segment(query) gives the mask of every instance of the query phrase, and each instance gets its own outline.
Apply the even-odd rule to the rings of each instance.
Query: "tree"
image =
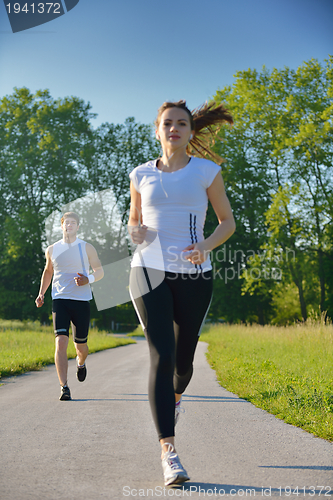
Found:
[[[103,123],[95,132],[95,148],[94,161],[88,173],[89,182],[97,202],[98,210],[86,206],[83,211],[85,219],[89,220],[94,233],[90,230],[90,238],[88,239],[96,248],[106,272],[105,277],[101,283],[101,287],[105,289],[105,283],[108,278],[108,264],[119,262],[119,276],[112,275],[113,287],[116,296],[121,295],[124,284],[124,278],[120,262],[127,257],[132,250],[128,237],[127,228],[128,212],[130,204],[129,173],[137,166],[159,155],[159,146],[153,134],[152,126],[136,123],[134,117],[126,118],[125,124],[117,124]],[[132,324],[137,321],[137,317],[131,302],[129,302],[98,312],[93,304],[92,313],[97,320],[96,324],[100,327],[109,328],[112,323]],[[113,198],[109,202],[105,201],[109,198]],[[94,214],[94,223],[91,223]]]
[[[93,136],[89,120],[94,116],[90,112],[90,105],[77,98],[53,99],[47,90],[32,94],[27,88],[15,89],[13,95],[2,98],[0,105],[0,167],[1,171],[0,194],[1,241],[0,248],[0,271],[2,278],[0,292],[1,299],[0,316],[20,319],[38,317],[33,300],[37,292],[39,280],[44,264],[44,258],[41,245],[45,237],[43,233],[43,221],[52,209],[61,207],[64,203],[86,191],[88,186],[86,172],[91,156]],[[46,307],[41,313],[41,318],[46,320]]]
[[[94,191],[97,192],[111,187],[115,196],[118,208],[124,215],[129,208],[130,203],[129,182],[129,173],[137,166],[151,159],[156,158],[159,154],[160,147],[153,135],[152,127],[148,125],[136,123],[134,118],[132,117],[126,119],[124,124],[116,124],[104,123],[96,130],[95,137],[95,161],[93,167],[89,172],[89,180]]]
[[[327,231],[333,220],[333,121],[333,57],[329,58],[324,68],[315,59],[307,62],[292,74],[294,86],[294,90],[288,99],[287,105],[290,113],[289,129],[291,132],[285,141],[291,154],[290,169],[290,178],[291,182],[300,184],[304,193],[301,201],[306,217],[310,223],[308,234],[309,247],[316,255],[317,261],[316,265],[320,286],[320,310],[324,312],[326,291],[325,282],[324,261],[330,245],[327,245]]]
[[[48,244],[44,224],[52,212],[57,219],[50,224],[60,225],[60,212],[67,206],[74,205],[79,207],[82,223],[93,220],[91,235],[100,253],[114,251],[120,253],[124,250],[124,226],[126,222],[126,211],[129,206],[129,181],[128,174],[135,166],[157,155],[157,142],[153,137],[151,126],[136,124],[133,118],[127,119],[124,125],[105,124],[94,130],[90,122],[94,115],[89,104],[76,97],[53,100],[48,90],[41,90],[33,94],[26,88],[15,89],[13,95],[4,97],[0,102],[0,262],[1,281],[0,286],[0,317],[23,319],[32,318],[47,322],[50,312],[50,298],[47,294],[45,307],[38,309],[34,305],[45,260],[43,250]],[[97,214],[92,213],[93,202],[86,203],[87,199],[102,200],[105,189],[109,189],[111,197],[122,219],[120,224],[112,219],[112,213],[101,213],[104,204],[99,202]],[[133,323],[134,312],[125,309],[115,312],[113,320],[117,320],[127,314]],[[98,311],[93,308],[93,316],[100,322]],[[100,317],[110,317],[102,313]]]
[[[252,242],[254,253],[265,249],[270,239],[284,249],[291,248],[295,253],[297,261],[288,269],[298,289],[303,318],[307,316],[303,285],[307,277],[302,268],[302,259],[308,262],[316,255],[317,280],[320,284],[321,296],[320,304],[323,311],[326,290],[324,269],[331,246],[327,231],[332,224],[332,198],[333,188],[332,159],[333,149],[332,142],[333,126],[332,122],[333,102],[333,58],[329,57],[323,66],[315,60],[310,60],[295,71],[285,68],[281,70],[274,69],[271,73],[264,67],[261,73],[254,70],[237,72],[235,84],[218,91],[215,97],[216,102],[224,102],[234,115],[235,123],[234,129],[223,128],[218,137],[224,142],[216,144],[219,153],[226,158],[228,167],[224,175],[237,199],[231,199],[236,216],[236,230],[234,241],[244,248],[254,227],[261,237]],[[247,180],[249,168],[256,174],[255,185],[259,188],[256,193],[251,184],[244,190],[240,189],[242,179]],[[283,201],[281,197],[286,185],[294,190],[292,199]],[[302,230],[302,238],[295,235],[294,231],[297,224]],[[254,281],[251,286],[252,293],[256,287]],[[261,214],[257,219],[253,218],[254,213]],[[274,223],[268,219],[275,214]],[[250,288],[245,285],[244,291],[248,292]],[[252,201],[249,207],[248,197]]]

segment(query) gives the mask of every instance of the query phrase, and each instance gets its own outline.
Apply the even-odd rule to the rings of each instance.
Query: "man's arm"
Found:
[[[104,271],[98,256],[95,248],[90,244],[86,242],[86,251],[88,258],[90,266],[94,271],[92,275],[94,277],[94,281],[98,281],[102,279],[104,275]],[[78,272],[78,276],[74,278],[75,281],[78,286],[82,286],[89,283],[89,278]]]
[[[41,282],[40,287],[39,294],[35,301],[37,307],[41,307],[44,303],[44,295],[48,288],[51,283],[53,274],[53,267],[50,254],[50,247],[48,247],[45,253],[46,260],[46,264],[41,278]]]

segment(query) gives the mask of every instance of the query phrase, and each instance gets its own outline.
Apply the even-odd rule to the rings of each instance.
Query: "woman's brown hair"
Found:
[[[211,150],[211,146],[214,144],[216,135],[220,127],[223,123],[228,122],[231,126],[233,123],[233,119],[229,111],[221,104],[217,105],[214,101],[205,104],[195,109],[191,112],[186,105],[186,101],[182,100],[176,102],[166,102],[159,108],[155,124],[156,128],[158,128],[162,114],[167,109],[175,107],[185,110],[188,114],[190,118],[191,129],[196,133],[190,141],[186,151],[188,154],[195,153],[202,157],[208,156],[217,163],[220,163],[224,161],[221,157]]]

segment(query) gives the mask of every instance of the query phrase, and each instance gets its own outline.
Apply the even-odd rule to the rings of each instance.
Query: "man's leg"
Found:
[[[74,342],[75,347],[77,354],[77,362],[79,366],[83,366],[88,355],[89,350],[88,347],[87,343],[78,343]]]
[[[54,330],[56,336],[55,339],[55,363],[60,384],[63,387],[67,382],[68,361],[67,356],[67,350],[69,338],[69,330],[70,318],[68,313],[67,304],[68,301],[64,299],[55,299],[52,303],[52,310]]]
[[[68,361],[67,356],[67,349],[69,338],[65,335],[58,335],[55,339],[56,348],[55,349],[55,363],[59,380],[61,386],[64,386],[67,382]]]
[[[77,355],[77,378],[81,383],[86,379],[87,373],[87,369],[85,365],[85,362],[89,352],[87,342],[90,320],[90,306],[89,301],[71,301],[71,316],[73,339]]]

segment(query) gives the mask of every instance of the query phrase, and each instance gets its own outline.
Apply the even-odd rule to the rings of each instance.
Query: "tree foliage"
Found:
[[[89,103],[75,97],[54,100],[46,89],[32,94],[27,88],[16,88],[11,96],[4,97],[0,102],[0,227],[1,234],[0,249],[0,316],[6,318],[47,320],[50,313],[50,298],[48,293],[46,305],[38,310],[33,303],[38,291],[41,274],[45,263],[43,248],[46,244],[44,223],[46,218],[55,210],[61,211],[63,206],[88,194],[111,188],[121,211],[127,211],[129,204],[129,184],[128,173],[139,163],[156,154],[156,146],[150,125],[136,124],[133,118],[127,119],[124,125],[105,124],[94,130],[91,125],[91,120],[94,116]],[[93,315],[98,316],[97,310],[93,310]]]
[[[221,142],[216,145],[218,152],[227,160],[224,173],[236,219],[237,229],[232,241],[233,248],[251,249],[255,255],[268,250],[275,255],[292,251],[295,258],[282,266],[283,280],[286,284],[291,281],[297,286],[302,317],[306,319],[308,306],[316,305],[322,310],[329,310],[333,315],[333,306],[327,299],[332,295],[330,283],[325,277],[331,261],[332,243],[331,239],[333,191],[333,166],[332,162],[333,146],[333,59],[331,56],[323,65],[313,59],[305,63],[295,71],[287,68],[270,72],[264,67],[262,71],[250,70],[238,72],[233,86],[217,91],[215,98],[216,102],[224,102],[233,114],[235,122],[233,129],[223,128],[219,135]],[[265,285],[262,279],[253,280],[243,265],[242,286],[244,301],[248,303],[249,295],[260,297],[262,317],[270,317],[274,293],[274,281],[270,277]],[[307,289],[315,282],[319,287],[320,297],[316,304]],[[253,258],[245,262],[250,271],[259,262]],[[272,268],[272,263],[264,262],[265,268]],[[271,301],[264,301],[263,297],[267,298],[271,294]]]
[[[236,322],[285,323],[294,319],[306,319],[311,310],[333,314],[333,56],[322,64],[313,58],[294,70],[288,68],[258,71],[250,69],[236,73],[234,84],[217,91],[214,100],[225,104],[232,113],[235,123],[231,129],[227,124],[216,136],[215,151],[224,158],[223,176],[236,221],[236,232],[227,242],[212,253],[214,292],[209,318]],[[32,93],[24,86],[0,100],[0,317],[7,318],[47,320],[50,312],[50,297],[44,308],[37,310],[34,305],[44,264],[45,220],[51,213],[89,194],[96,197],[110,187],[124,225],[130,201],[128,173],[136,166],[159,155],[159,147],[153,135],[151,126],[137,123],[130,117],[121,125],[106,123],[95,129],[90,125],[94,115],[89,104],[75,97],[54,100],[46,89]],[[93,222],[97,245],[101,254],[114,247],[123,232],[117,227],[105,230],[110,213]],[[136,316],[129,304],[111,311],[92,312],[99,325],[112,322],[131,323]],[[205,231],[207,236],[216,228],[217,218],[209,206]],[[106,237],[98,242],[98,233]]]
[[[38,289],[38,285],[44,262],[42,243],[44,239],[43,222],[51,210],[82,194],[87,188],[85,172],[90,161],[93,137],[89,120],[93,116],[90,112],[90,105],[77,98],[67,98],[60,100],[54,100],[47,91],[39,91],[33,95],[27,88],[15,89],[13,95],[2,98],[0,105],[0,158],[1,180],[0,184],[1,214],[0,272],[2,277],[0,288],[1,301],[0,312],[1,317],[21,319],[37,317],[33,301]],[[41,313],[44,320],[45,309]]]

